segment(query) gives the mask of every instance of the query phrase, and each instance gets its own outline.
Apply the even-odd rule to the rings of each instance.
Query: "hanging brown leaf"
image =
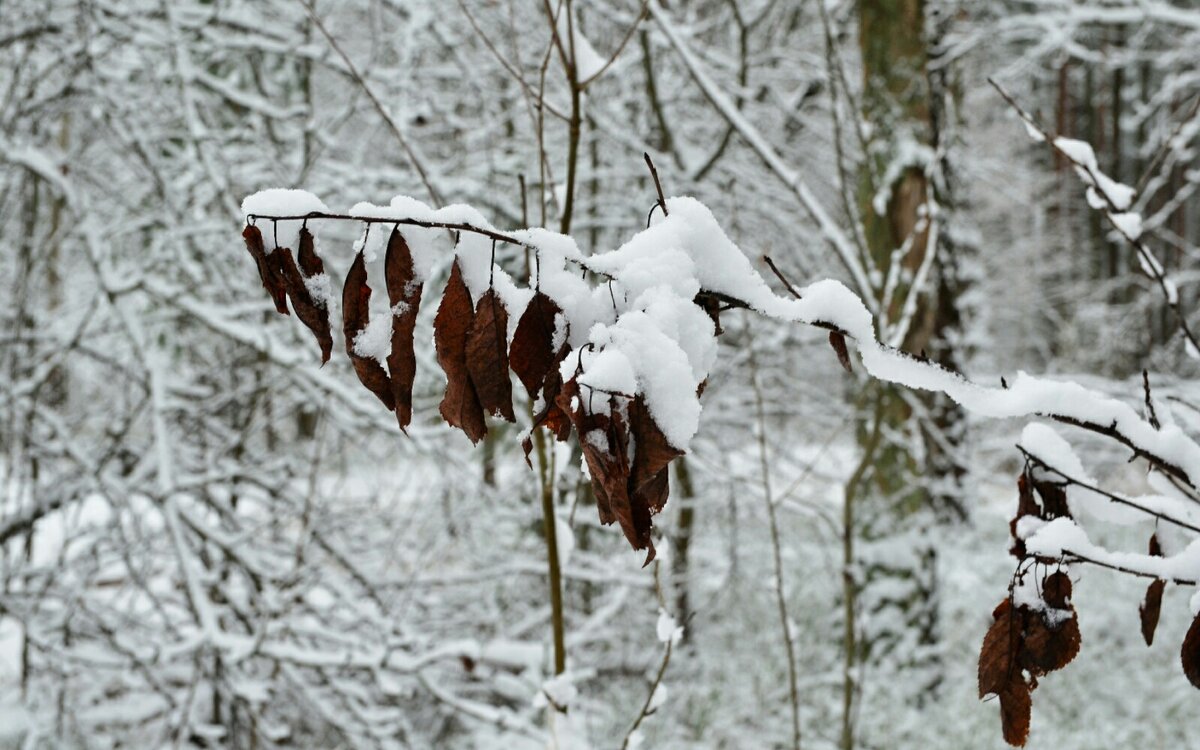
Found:
[[[845,337],[840,331],[830,331],[829,336],[829,341],[836,354],[838,361],[847,373],[852,373],[852,368]]]
[[[1194,687],[1200,688],[1200,615],[1197,615],[1186,634],[1181,650],[1181,660],[1184,672],[1188,679]]]
[[[557,316],[561,314],[561,308],[551,299],[539,290],[529,302],[518,322],[509,352],[509,364],[525,388],[531,399],[536,399],[555,363],[554,336]]]
[[[1058,570],[1044,578],[1042,584],[1042,598],[1050,607],[1061,610],[1065,610],[1071,607],[1069,600],[1072,594],[1072,584],[1068,575],[1062,571]]]
[[[590,392],[585,396],[574,378],[565,384],[557,400],[560,408],[570,415],[579,438],[581,447],[591,478],[601,523],[607,525],[617,521],[634,550],[649,549],[644,565],[653,560],[656,554],[651,535],[652,520],[649,508],[644,502],[636,502],[630,497],[631,467],[628,457],[629,430],[615,397],[607,398],[608,414],[594,412],[592,402],[598,395]]]
[[[570,418],[559,404],[558,397],[564,386],[560,370],[561,363],[569,353],[570,347],[564,342],[555,356],[551,367],[546,376],[542,386],[542,408],[534,415],[530,432],[522,441],[526,462],[532,467],[529,457],[533,447],[533,431],[543,426],[550,431],[558,441],[563,442],[569,438],[572,425]]]
[[[416,278],[411,250],[400,231],[394,228],[389,238],[384,265],[385,281],[392,313],[391,347],[387,362],[395,405],[395,411],[400,428],[405,431],[412,418],[412,393],[415,380],[416,364],[414,349],[414,332],[422,294],[423,286]]]
[[[277,312],[285,315],[289,314],[286,299],[286,290],[284,280],[279,265],[279,256],[266,253],[261,231],[255,226],[247,224],[243,231],[243,237],[247,248],[254,260],[263,286],[272,298]]]
[[[1003,736],[1006,742],[1017,747],[1024,747],[1029,737],[1032,704],[1030,689],[1023,681],[1014,681],[999,693]]]
[[[329,360],[333,344],[328,309],[323,305],[318,305],[307,288],[305,281],[288,248],[280,248],[273,252],[279,253],[281,270],[287,293],[291,301],[292,308],[300,320],[313,334],[321,349],[323,365]],[[301,248],[304,244],[304,236],[307,232],[302,229]]]
[[[1016,662],[1022,627],[1018,610],[1012,606],[1009,599],[1005,599],[995,609],[993,613],[994,620],[984,638],[978,664],[978,689],[980,698],[993,694],[998,694],[1007,687],[1018,672]]]
[[[669,463],[684,453],[671,445],[651,415],[643,397],[639,396],[629,403],[629,422],[635,445],[633,467],[630,482],[630,493],[635,502],[646,507],[652,515],[661,512],[666,503],[669,491]]]
[[[1069,616],[1061,617],[1061,610],[1053,610],[1047,613],[1025,610],[1023,636],[1021,643],[1019,664],[1035,678],[1063,668],[1072,661],[1079,652],[1081,640],[1077,614],[1073,606],[1069,608]]]
[[[315,251],[315,241],[313,236],[303,225],[299,235],[298,254],[297,259],[300,269],[306,278],[312,277],[324,274],[324,267],[322,261]]]
[[[558,397],[564,386],[560,368],[570,350],[569,345],[564,342],[555,356],[554,361],[542,387],[543,408],[535,418],[534,423],[538,426],[544,426],[553,434],[558,441],[563,442],[569,438],[572,424],[569,415],[559,404]]]
[[[391,411],[395,405],[388,374],[381,364],[373,358],[356,354],[354,343],[359,334],[365,329],[369,321],[369,302],[372,291],[367,284],[367,275],[364,257],[360,250],[346,276],[343,291],[343,328],[346,349],[360,381]]]
[[[467,338],[474,316],[470,293],[463,280],[460,265],[455,260],[434,321],[434,337],[437,360],[447,377],[447,387],[439,408],[441,414],[447,423],[462,430],[472,443],[477,443],[486,435],[487,429],[483,411],[467,368]]]
[[[507,310],[494,289],[490,289],[479,299],[474,312],[474,319],[467,335],[466,350],[466,365],[480,402],[485,412],[515,423],[515,417],[512,406],[511,382],[509,376],[507,336]]]
[[[1150,584],[1143,600],[1139,606],[1139,612],[1142,635],[1147,646],[1152,646],[1160,615],[1161,605],[1166,581],[1159,579]]]
[[[1162,599],[1166,583],[1163,579],[1157,579],[1150,584],[1143,600],[1139,606],[1139,614],[1142,634],[1147,647],[1152,645],[1160,615]],[[1162,557],[1162,551],[1156,534],[1152,534],[1149,541],[1149,555],[1157,557]]]

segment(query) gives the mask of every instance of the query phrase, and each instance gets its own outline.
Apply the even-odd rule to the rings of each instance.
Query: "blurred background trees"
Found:
[[[434,204],[472,203],[500,226],[568,227],[584,249],[610,249],[643,225],[654,196],[640,153],[653,154],[668,194],[692,194],[708,204],[740,246],[771,257],[796,282],[835,275],[873,302],[882,337],[987,381],[1019,369],[1068,375],[1127,398],[1147,366],[1165,395],[1194,405],[1195,371],[1164,305],[1130,251],[1084,203],[1071,168],[1031,140],[984,80],[995,76],[1053,131],[1092,142],[1105,172],[1139,189],[1146,230],[1190,311],[1196,304],[1199,11],[1180,1],[1043,2],[690,0],[521,2],[52,2],[0,4],[0,480],[0,741],[18,746],[429,747],[545,746],[549,730],[609,747],[640,711],[662,656],[654,626],[662,605],[688,630],[665,676],[666,702],[639,727],[648,747],[792,746],[795,706],[805,747],[999,746],[992,706],[975,702],[974,654],[1010,572],[1004,519],[1015,504],[1014,424],[969,424],[943,403],[844,377],[815,332],[727,314],[721,365],[705,392],[704,423],[661,529],[674,540],[644,572],[614,530],[598,527],[574,455],[556,456],[554,482],[564,580],[568,671],[579,692],[568,727],[549,728],[537,700],[552,669],[538,477],[520,461],[517,430],[500,431],[482,454],[436,422],[441,379],[428,341],[420,341],[414,425],[406,439],[336,360],[322,370],[303,330],[269,312],[236,236],[241,196],[267,186],[306,187],[338,207],[404,193]],[[1035,718],[1034,747],[1195,744],[1194,699],[1167,646],[1142,657],[1134,619],[1140,586],[1089,571],[1082,655]],[[356,234],[324,237],[323,254],[340,283]],[[890,556],[920,540],[937,540],[941,555]],[[1132,659],[1139,656],[1120,681],[1096,679]],[[1111,478],[1135,488],[1144,480],[1132,470]],[[1164,611],[1163,631],[1186,626]]]

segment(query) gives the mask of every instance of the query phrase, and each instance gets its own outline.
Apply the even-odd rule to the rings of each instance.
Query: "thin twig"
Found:
[[[1143,379],[1144,399],[1148,414],[1150,424],[1156,429],[1161,429],[1161,424],[1158,418],[1154,404],[1151,395],[1151,391],[1147,369],[1142,370]]]
[[[641,6],[634,21],[629,28],[611,57],[592,75],[580,82],[579,87],[584,90],[592,83],[603,75],[616,61],[622,53],[643,19],[647,18],[647,5],[650,0],[642,0]]]
[[[652,712],[650,708],[655,694],[661,683],[669,664],[672,652],[672,640],[668,639],[663,658],[651,687],[639,713],[625,736],[621,746],[621,750],[627,750],[634,734],[648,715]]]
[[[300,0],[314,24],[326,39],[333,50],[340,56],[347,67],[351,76],[359,85],[377,110],[401,146],[413,167],[418,173],[433,202],[439,207],[444,204],[442,197],[432,183],[418,155],[396,123],[361,73],[324,24],[316,13],[312,0]]]
[[[1176,518],[1168,514],[1148,508],[1137,503],[1132,499],[1115,494],[1069,475],[1044,461],[1021,446],[1017,445],[1018,450],[1032,463],[1061,477],[1067,485],[1075,485],[1091,491],[1103,496],[1114,502],[1118,503],[1147,514],[1155,518],[1195,532],[1200,533],[1200,526]]]
[[[764,260],[775,275],[793,296],[797,299],[801,299],[802,298],[799,292],[793,287],[789,281],[776,266],[773,261],[769,256],[763,256]]]
[[[664,217],[668,215],[668,211],[664,194],[657,170],[648,152],[642,154],[652,176],[658,198],[658,203],[663,213]]]

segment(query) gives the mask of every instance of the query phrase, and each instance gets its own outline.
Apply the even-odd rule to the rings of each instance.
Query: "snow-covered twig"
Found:
[[[1189,357],[1200,358],[1200,341],[1192,330],[1186,315],[1179,305],[1179,297],[1175,282],[1168,278],[1163,265],[1141,238],[1141,216],[1129,211],[1134,196],[1132,190],[1115,182],[1099,171],[1098,167],[1084,158],[1070,145],[1086,145],[1079,142],[1051,136],[1008,92],[993,79],[987,80],[1018,114],[1035,139],[1043,142],[1072,165],[1088,187],[1089,203],[1100,210],[1116,232],[1137,251],[1143,272],[1157,284],[1167,305],[1171,310],[1187,343],[1186,350]],[[1086,154],[1092,153],[1088,145]]]

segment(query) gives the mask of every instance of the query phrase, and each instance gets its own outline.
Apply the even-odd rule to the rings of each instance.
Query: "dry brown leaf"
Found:
[[[557,316],[562,312],[558,305],[541,291],[537,291],[526,307],[517,325],[509,352],[509,363],[531,399],[536,399],[556,361],[556,354],[553,344]]]
[[[1139,607],[1139,613],[1142,635],[1147,646],[1152,646],[1160,615],[1162,599],[1166,584],[1164,580],[1159,579],[1152,582],[1149,586],[1145,596]]]
[[[412,418],[412,394],[416,371],[416,363],[414,349],[414,333],[422,295],[423,286],[416,278],[411,251],[405,239],[398,229],[394,228],[389,238],[384,265],[385,282],[392,311],[391,347],[387,361],[398,424],[404,432]]]
[[[1181,659],[1183,670],[1188,679],[1194,687],[1200,688],[1200,615],[1197,615],[1186,634],[1181,650]]]
[[[561,363],[569,353],[570,347],[565,341],[554,358],[554,361],[545,379],[541,390],[542,394],[543,406],[533,417],[532,426],[529,433],[522,441],[526,462],[532,467],[529,457],[533,447],[532,432],[540,427],[544,427],[552,433],[558,441],[563,442],[569,438],[572,426],[571,420],[567,412],[560,406],[558,398],[564,387],[560,369]]]
[[[1139,614],[1142,634],[1147,647],[1152,645],[1155,633],[1160,616],[1162,599],[1166,584],[1164,580],[1159,579],[1152,582],[1149,586],[1145,596],[1139,607]],[[1149,555],[1157,557],[1162,557],[1162,550],[1156,533],[1153,533],[1149,540],[1148,547]]]
[[[853,373],[845,337],[840,331],[830,331],[829,336],[829,341],[836,354],[838,361],[847,373]]]
[[[1042,598],[1052,608],[1064,610],[1070,608],[1070,598],[1072,594],[1072,584],[1067,574],[1059,570],[1045,577],[1042,583]]]
[[[994,621],[985,635],[981,649],[978,666],[978,689],[980,699],[990,694],[998,694],[1008,686],[1015,675],[1019,675],[1016,662],[1022,627],[1020,615],[1017,609],[1012,606],[1009,599],[1005,599],[995,609],[993,613]]]
[[[313,236],[306,227],[302,227],[299,236],[299,240],[297,260],[300,268],[306,279],[324,273],[324,267],[322,261],[315,251],[315,241]]]
[[[312,332],[321,349],[323,365],[329,360],[333,344],[328,309],[323,305],[317,304],[306,286],[305,281],[288,248],[282,248],[275,251],[279,254],[281,271],[287,293],[290,298],[292,307],[300,321]],[[304,247],[306,230],[302,230],[300,248]],[[308,241],[311,245],[311,234]]]
[[[1069,607],[1070,616],[1062,621],[1048,620],[1043,613],[1025,610],[1023,637],[1020,646],[1020,665],[1036,678],[1063,668],[1077,656],[1080,648],[1081,638],[1075,607]]]
[[[621,414],[616,397],[607,397],[608,414],[596,413],[590,404],[597,394],[582,395],[578,382],[573,378],[565,384],[557,399],[559,407],[570,416],[580,440],[580,444],[589,471],[602,525],[618,522],[626,538],[635,550],[649,549],[644,565],[653,560],[656,554],[651,535],[652,520],[649,508],[645,502],[636,500],[630,496],[631,473],[632,469],[628,456],[630,434],[629,428]]]
[[[1032,704],[1029,686],[1021,680],[1014,680],[999,693],[1001,708],[1002,730],[1005,741],[1014,746],[1019,747],[1025,746],[1029,735]]]
[[[480,403],[485,412],[515,423],[512,402],[512,393],[509,375],[507,335],[507,310],[494,289],[489,289],[479,300],[475,308],[473,322],[467,334],[466,347],[466,366]]]
[[[343,328],[346,349],[360,381],[391,411],[395,405],[388,374],[381,364],[373,358],[361,356],[354,351],[354,340],[366,327],[369,321],[369,304],[371,290],[367,283],[367,274],[364,257],[360,250],[346,276],[343,291]]]
[[[667,500],[669,492],[669,463],[684,453],[671,445],[651,415],[641,395],[629,403],[629,422],[635,445],[633,466],[630,481],[630,493],[635,502],[645,506],[651,515],[661,512]]]
[[[270,255],[266,252],[261,232],[256,226],[248,225],[243,229],[243,237],[247,248],[254,260],[263,286],[272,298],[277,312],[285,315],[289,314],[286,299],[286,289],[282,273],[279,267],[279,256],[274,253]]]
[[[466,356],[467,336],[474,318],[474,311],[469,291],[463,280],[460,266],[457,259],[454,263],[434,321],[434,337],[437,360],[447,377],[447,387],[439,408],[441,414],[447,423],[462,430],[473,443],[477,443],[486,435],[487,429],[483,411],[467,368]]]

